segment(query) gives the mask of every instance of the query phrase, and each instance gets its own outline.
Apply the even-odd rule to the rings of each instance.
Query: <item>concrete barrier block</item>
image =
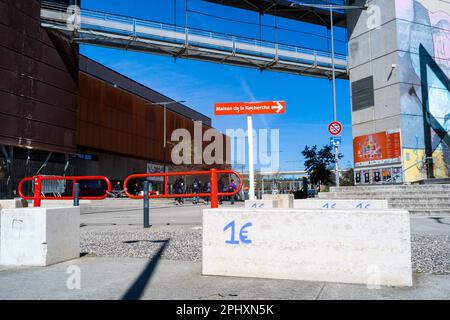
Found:
[[[204,209],[203,214],[203,250],[202,271],[204,275],[215,275],[334,282],[374,285],[412,286],[410,230],[409,211],[401,210],[315,210],[297,209],[283,210],[277,209],[267,210],[222,208],[224,209]]]
[[[0,215],[2,209],[8,209],[21,208],[28,207],[28,202],[25,200],[18,198],[16,199],[12,199],[0,200]],[[0,220],[0,236],[1,234],[1,218]]]
[[[276,200],[278,203],[278,208],[286,209],[293,208],[294,199],[294,195],[292,194],[279,194],[275,195],[267,194],[263,194],[262,196],[262,200]]]
[[[2,210],[1,219],[0,250],[0,264],[5,265],[9,265],[44,266],[80,257],[79,256],[80,250],[80,207],[44,208],[36,208],[6,209]]]
[[[347,199],[303,199],[299,200],[294,200],[294,208],[301,209],[388,209],[388,201],[379,199],[375,200],[367,200],[363,199],[359,200]]]
[[[245,208],[264,209],[268,209],[277,208],[278,206],[278,201],[274,200],[246,200],[245,203]]]

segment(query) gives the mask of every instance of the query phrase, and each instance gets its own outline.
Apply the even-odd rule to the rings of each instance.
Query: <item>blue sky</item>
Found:
[[[217,102],[277,100],[285,100],[287,104],[287,111],[285,115],[254,115],[254,129],[271,128],[280,130],[280,168],[284,170],[303,169],[303,163],[301,153],[305,145],[317,145],[322,146],[329,143],[327,125],[332,119],[332,99],[331,82],[326,79],[322,79],[237,67],[140,53],[89,46],[81,46],[81,53],[143,84],[176,100],[185,100],[187,105],[212,118],[213,126],[224,132],[229,128],[246,128],[246,116],[213,116],[213,105]],[[98,10],[173,24],[176,16],[177,25],[197,28],[271,41],[277,40],[282,43],[322,50],[329,50],[329,42],[325,28],[287,20],[270,16],[261,16],[261,23],[264,27],[259,27],[260,18],[257,13],[212,4],[199,0],[188,0],[186,9],[186,0],[83,0],[83,8]],[[337,80],[337,101],[338,119],[344,124],[341,166],[346,167],[353,163],[351,133],[349,83],[345,80]],[[338,53],[346,53],[345,30],[336,29],[336,47]]]

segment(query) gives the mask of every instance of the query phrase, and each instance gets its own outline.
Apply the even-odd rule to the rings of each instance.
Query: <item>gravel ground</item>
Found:
[[[412,235],[412,260],[413,270],[416,272],[425,273],[446,274],[450,274],[450,236],[446,235]]]
[[[155,230],[150,229],[146,230],[125,231],[107,230],[101,232],[85,231],[81,231],[81,252],[96,256],[121,257],[149,258],[154,256],[162,246],[167,239],[168,241],[167,245],[160,258],[170,260],[201,261],[201,252],[202,234],[200,229],[193,229]]]
[[[201,228],[193,228],[180,228],[150,229],[146,230],[138,229],[131,231],[116,230],[94,231],[82,230],[81,235],[81,249],[83,253],[97,256],[122,257],[131,257],[148,258],[154,256],[163,245],[164,239],[169,241],[162,255],[163,259],[173,260],[194,261],[201,261],[201,247],[202,237]],[[450,236],[442,235],[412,235],[412,265],[415,272],[423,273],[450,274]]]

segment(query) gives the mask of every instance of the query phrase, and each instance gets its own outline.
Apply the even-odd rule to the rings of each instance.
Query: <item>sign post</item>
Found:
[[[284,114],[286,110],[286,103],[283,101],[265,101],[263,102],[243,102],[221,103],[216,103],[214,107],[215,108],[214,115],[247,115],[247,124],[248,128],[247,133],[248,138],[249,178],[249,200],[255,200],[254,166],[253,141],[253,131],[252,114]]]
[[[254,158],[253,149],[254,151],[253,142],[253,132],[252,115],[250,114],[248,115],[247,116],[248,136],[248,140],[249,168],[249,199],[251,200],[255,200],[254,179]]]
[[[340,141],[339,139],[339,143],[334,142],[333,145],[334,145],[335,157],[335,175],[336,187],[340,188],[338,187],[340,186],[339,177],[339,149]],[[339,121],[334,121],[329,124],[328,129],[329,133],[334,137],[336,137],[340,135],[342,131],[342,125]],[[337,141],[336,139],[332,141]]]

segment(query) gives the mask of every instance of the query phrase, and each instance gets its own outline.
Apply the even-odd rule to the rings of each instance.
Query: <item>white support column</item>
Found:
[[[332,65],[332,88],[333,110],[333,120],[337,122],[337,113],[336,92],[336,88],[335,65],[335,59],[334,36],[334,29],[333,12],[333,8],[334,7],[330,6],[330,20],[331,42],[331,51]],[[336,181],[335,184],[338,189],[340,185],[339,182],[339,148],[336,144],[335,149],[335,177]]]
[[[337,145],[336,144],[335,149],[335,184],[338,189],[340,187],[340,183],[339,178],[340,178],[339,171],[339,146]]]
[[[252,115],[248,115],[247,117],[248,131],[248,144],[249,172],[249,199],[251,200],[255,200],[254,179],[254,164],[253,149],[254,151],[253,142],[253,132]]]

